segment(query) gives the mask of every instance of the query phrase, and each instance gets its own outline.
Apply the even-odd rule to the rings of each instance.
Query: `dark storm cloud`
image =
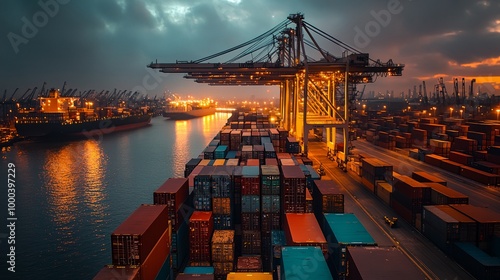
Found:
[[[194,0],[188,1],[156,0],[90,0],[86,1],[52,0],[26,1],[3,1],[0,11],[1,61],[0,75],[3,76],[0,90],[39,86],[45,81],[51,86],[60,86],[65,80],[72,86],[84,90],[92,88],[97,90],[145,88],[145,81],[155,85],[147,88],[150,94],[160,94],[167,89],[188,93],[202,89],[207,92],[225,91],[226,89],[195,84],[191,81],[182,79],[182,75],[152,74],[145,66],[152,61],[171,62],[178,60],[194,60],[216,53],[252,39],[280,23],[291,13],[302,12],[306,21],[329,34],[383,61],[390,59],[407,65],[403,77],[380,79],[372,87],[412,87],[417,78],[460,70],[458,65],[500,56],[498,45],[500,32],[489,32],[495,28],[500,31],[500,4],[495,2],[459,1],[378,0],[374,1],[289,0]],[[476,68],[461,68],[468,75],[491,75],[498,72],[498,66],[482,65]],[[341,49],[331,43],[319,38],[321,46],[337,55],[341,55]],[[50,16],[41,6],[57,3],[57,12]],[[356,40],[357,30],[364,32],[367,40],[362,46]],[[26,35],[26,21],[35,24],[36,31]],[[25,40],[12,42],[12,33]],[[221,62],[230,57],[212,59],[211,62]],[[47,21],[36,25],[45,19],[40,15],[45,12]],[[392,9],[398,13],[389,13],[390,18],[384,17]]]

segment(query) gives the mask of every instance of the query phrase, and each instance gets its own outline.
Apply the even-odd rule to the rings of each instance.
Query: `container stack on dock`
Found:
[[[366,137],[366,140],[375,144],[388,140],[393,134],[397,148],[409,148],[409,156],[432,165],[487,185],[500,185],[500,153],[496,147],[500,142],[500,127],[499,123],[473,122],[462,123],[463,120],[450,118],[446,119],[440,118],[423,117],[418,120],[393,116],[383,120],[377,119],[359,118],[364,122],[360,123],[362,136]],[[393,148],[389,145],[380,145],[389,149]],[[391,117],[393,121],[389,122]]]
[[[129,219],[136,219],[143,230],[123,230],[121,225],[113,234],[113,263],[103,268],[98,279],[106,279],[118,272],[125,279],[185,279],[294,279],[306,273],[312,279],[361,279],[370,273],[387,266],[387,262],[377,265],[367,263],[368,256],[373,256],[373,263],[385,257],[397,266],[383,270],[386,275],[396,275],[411,279],[412,264],[396,248],[380,248],[354,214],[344,212],[344,190],[332,180],[321,180],[308,158],[296,153],[298,142],[289,136],[287,130],[273,127],[262,114],[240,113],[233,116],[197,158],[191,159],[185,166],[184,178],[170,178],[156,190],[153,196],[154,205],[143,205],[137,211],[152,207],[159,209],[155,215],[134,213],[124,224],[130,224]],[[458,204],[468,204],[468,197],[447,188],[445,181],[424,172],[414,172],[412,178],[393,173],[393,166],[378,159],[364,157],[358,165],[363,185],[424,234],[444,251],[458,252],[463,260],[471,257],[461,252],[470,250],[459,243],[471,243],[481,250],[492,247],[498,227],[497,218],[488,214],[478,215],[479,211]],[[398,136],[405,139],[404,146],[410,145],[412,131],[418,130],[419,123],[400,118],[390,119],[370,125],[377,137],[374,141],[385,139],[397,143]],[[429,134],[442,138],[435,142],[425,135],[421,150],[428,148],[431,142],[440,143],[445,136],[432,130]],[[483,161],[489,153],[491,159],[500,158],[500,148],[483,152]],[[445,157],[430,159],[441,165]],[[404,132],[395,131],[399,124],[406,127]],[[470,269],[486,267],[484,261]],[[124,237],[114,238],[127,232],[132,241]],[[135,240],[150,235],[145,243]],[[153,216],[162,218],[161,226]],[[382,134],[384,126],[392,129]]]
[[[175,273],[183,266],[187,258],[187,250],[186,246],[188,238],[188,219],[190,214],[183,210],[189,211],[191,207],[187,208],[184,206],[188,206],[189,186],[188,178],[168,178],[153,194],[153,201],[155,205],[166,205],[168,210],[168,214],[172,227],[172,244],[171,249],[172,267]]]
[[[376,181],[379,180],[384,180],[392,183],[393,166],[380,160],[376,158],[361,158],[362,166],[362,181],[363,185],[367,187],[372,193],[375,193]]]
[[[421,217],[423,205],[430,205],[431,188],[424,183],[416,181],[410,177],[402,175],[394,179],[392,201],[392,208],[410,224],[418,229],[421,227]]]
[[[233,181],[232,176],[234,172],[234,166],[216,166],[210,178],[212,190],[211,189],[212,197],[212,210],[214,218],[214,229],[230,229],[234,228],[233,223],[234,223],[232,207],[233,207],[234,196],[233,191]]]
[[[375,181],[375,194],[407,221],[478,279],[498,279],[500,275],[499,243],[500,229],[498,222],[500,214],[485,208],[469,205],[469,197],[450,188],[445,180],[426,172],[416,171],[409,177],[394,173],[393,182],[382,179]],[[428,164],[489,186],[500,186],[500,123],[479,123],[472,122],[464,123],[459,119],[422,118],[418,121],[408,120],[398,121],[396,128],[397,143],[404,143],[403,133],[411,133],[411,144],[413,149],[409,149],[409,156]],[[392,133],[395,129],[379,121],[362,118],[368,124],[361,124],[365,129],[367,141],[373,141],[372,136],[374,126],[369,124],[378,123],[375,130],[378,136],[382,130]],[[371,185],[362,178],[362,182],[371,192]],[[353,266],[350,277],[358,275]],[[397,144],[398,148],[409,147],[403,144]]]
[[[324,213],[344,213],[344,195],[337,184],[332,180],[314,180],[313,195],[313,211],[318,221],[322,221]]]
[[[132,213],[111,235],[111,243],[112,261],[113,267],[105,267],[96,275],[94,279],[108,279],[109,273],[120,272],[130,276],[131,279],[173,279],[171,265],[170,252],[172,227],[168,214],[168,209],[166,205],[147,205],[143,204]]]
[[[214,269],[214,273],[217,278],[222,278],[230,272],[234,271],[235,240],[234,239],[234,230],[215,230],[213,234],[211,250],[212,250],[212,260]]]
[[[214,229],[214,225],[213,216],[211,211],[194,211],[189,220],[189,266],[211,266],[211,239]]]

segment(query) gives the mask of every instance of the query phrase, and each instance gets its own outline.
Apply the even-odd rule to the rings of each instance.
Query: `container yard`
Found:
[[[265,115],[241,112],[234,115],[197,158],[190,159],[185,166],[185,178],[168,178],[153,194],[153,205],[143,205],[135,212],[111,235],[113,240],[113,263],[103,268],[96,278],[118,272],[126,279],[294,279],[302,274],[320,279],[385,279],[394,275],[403,275],[409,279],[425,279],[422,272],[402,250],[395,247],[380,247],[355,213],[345,212],[346,190],[335,180],[321,178],[312,166],[313,161],[298,152],[291,138],[268,122]],[[353,166],[356,161],[351,161],[349,165],[353,175],[359,178],[360,187],[394,211],[395,215],[421,233],[446,254],[458,254],[457,262],[467,262],[469,266],[462,264],[470,273],[486,277],[496,276],[496,257],[487,258],[477,254],[476,249],[489,256],[496,252],[500,225],[499,213],[470,205],[468,196],[448,187],[446,181],[439,176],[416,170],[409,176],[396,173],[392,165],[382,160],[360,154],[356,172]],[[445,157],[428,153],[421,159],[432,165]],[[141,220],[141,227],[133,230],[127,227],[139,214],[150,218]],[[293,269],[299,264],[308,264],[309,260],[314,262],[314,268]],[[136,241],[143,236],[150,236],[145,243]],[[367,260],[379,261],[384,258],[389,261],[376,264]],[[161,256],[160,261],[151,262],[152,256]],[[160,226],[158,219],[169,222]],[[397,229],[395,217],[392,227]]]

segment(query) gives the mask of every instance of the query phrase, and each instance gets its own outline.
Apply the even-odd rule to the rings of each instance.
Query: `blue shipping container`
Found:
[[[280,213],[280,196],[278,195],[262,195],[262,212],[265,213]]]
[[[258,195],[242,195],[241,198],[241,212],[244,213],[256,213],[260,212],[260,196]]]

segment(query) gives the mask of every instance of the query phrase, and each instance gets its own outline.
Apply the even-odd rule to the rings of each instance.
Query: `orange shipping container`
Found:
[[[285,216],[285,224],[284,228],[287,244],[293,246],[319,246],[322,250],[325,255],[327,254],[327,244],[326,240],[314,214],[312,213],[287,213]]]

